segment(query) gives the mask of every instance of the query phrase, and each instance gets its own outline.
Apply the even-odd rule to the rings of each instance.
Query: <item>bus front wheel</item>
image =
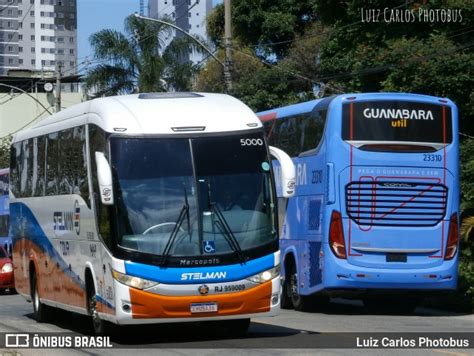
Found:
[[[88,300],[87,304],[89,314],[92,320],[92,328],[95,335],[100,336],[109,335],[113,334],[112,325],[106,321],[100,318],[99,313],[97,309],[97,301],[95,289],[93,286],[88,289]]]

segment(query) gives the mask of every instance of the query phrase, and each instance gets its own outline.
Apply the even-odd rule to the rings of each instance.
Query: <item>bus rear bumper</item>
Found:
[[[327,264],[323,272],[324,289],[336,288],[334,289],[392,289],[451,290],[456,288],[457,284],[457,259],[451,261],[444,261],[442,265],[434,267],[422,269],[392,269],[370,268],[351,265],[346,261],[342,260]]]

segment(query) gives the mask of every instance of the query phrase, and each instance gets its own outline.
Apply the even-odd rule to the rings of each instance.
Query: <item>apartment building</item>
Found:
[[[212,10],[212,0],[149,0],[148,5],[149,17],[156,18],[162,18],[166,17],[172,21],[177,26],[186,32],[192,35],[196,35],[203,39],[207,40],[206,21],[206,17]],[[195,63],[199,63],[204,57],[206,55],[194,52],[189,54],[189,60]],[[184,35],[178,31],[173,30],[172,34],[167,40],[168,44],[175,36],[179,37]]]
[[[10,69],[23,69],[39,71],[51,71],[60,66],[64,75],[71,75],[76,74],[77,66],[77,0],[0,0],[0,75],[7,75]]]

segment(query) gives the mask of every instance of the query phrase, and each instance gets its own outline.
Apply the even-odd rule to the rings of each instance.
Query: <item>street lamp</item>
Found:
[[[180,32],[184,34],[190,38],[194,41],[201,47],[221,65],[225,71],[224,75],[226,78],[231,76],[226,72],[230,69],[216,56],[215,56],[213,52],[201,42],[193,36],[179,27],[171,23],[162,20],[146,17],[141,15],[137,13],[133,13],[135,17],[140,19],[145,20],[157,22],[171,27]],[[226,80],[226,86],[229,93],[232,89],[232,84]]]

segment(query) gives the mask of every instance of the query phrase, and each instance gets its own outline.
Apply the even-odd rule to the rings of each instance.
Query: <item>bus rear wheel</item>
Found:
[[[40,323],[48,321],[51,317],[50,312],[51,314],[51,309],[47,306],[42,303],[41,302],[38,287],[38,283],[37,276],[35,271],[33,271],[31,281],[31,295],[33,307],[34,317],[36,321]]]
[[[288,278],[284,278],[282,285],[281,294],[280,304],[282,309],[292,309],[293,307],[290,290],[291,290],[289,286]]]

